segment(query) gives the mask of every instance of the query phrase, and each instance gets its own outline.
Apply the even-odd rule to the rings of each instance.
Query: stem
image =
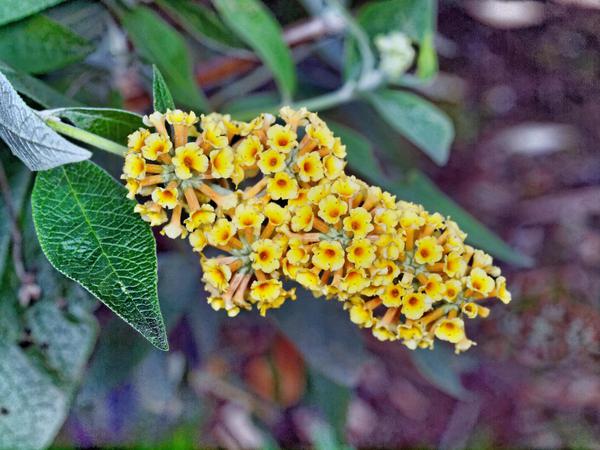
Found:
[[[374,70],[376,62],[375,57],[371,49],[369,38],[364,31],[351,14],[338,0],[327,0],[339,13],[343,18],[346,23],[348,30],[355,38],[362,58],[362,68],[361,77],[367,75]]]
[[[110,140],[104,138],[76,127],[60,121],[54,117],[45,118],[45,123],[50,127],[59,133],[79,141],[116,155],[124,156],[127,151],[127,148]]]

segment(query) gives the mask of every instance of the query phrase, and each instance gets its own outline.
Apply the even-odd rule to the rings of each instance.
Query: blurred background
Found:
[[[82,362],[81,382],[54,445],[58,448],[85,447],[202,448],[354,447],[409,448],[600,448],[600,151],[600,4],[599,0],[507,1],[485,0],[403,1],[397,29],[411,37],[418,59],[388,88],[408,90],[429,101],[455,125],[450,154],[415,143],[375,103],[357,95],[347,101],[316,104],[324,118],[336,124],[349,149],[350,171],[376,182],[399,196],[452,216],[469,234],[473,243],[494,254],[506,275],[514,300],[509,306],[493,303],[490,318],[469,323],[469,334],[479,345],[456,357],[451,348],[437,342],[435,350],[412,352],[398,343],[383,343],[354,327],[335,303],[302,298],[263,318],[248,313],[229,320],[206,305],[197,259],[182,245],[157,235],[159,254],[159,296],[169,329],[170,353],[156,350],[108,310],[91,302],[85,313],[100,324],[86,332],[92,358]],[[270,26],[262,37],[249,23],[237,26],[226,1],[161,0],[154,2],[74,0],[42,3],[51,9],[0,28],[0,66],[12,82],[29,85],[29,101],[42,109],[77,104],[122,108],[141,113],[151,112],[151,63],[161,68],[179,106],[248,116],[278,104],[277,87],[286,99],[289,82],[269,57]],[[336,91],[348,76],[353,24],[365,29],[370,38],[388,31],[385,4],[395,4],[394,0],[341,2],[276,0],[263,3],[265,12],[274,18],[296,66],[297,87],[293,100],[309,104]],[[45,20],[54,22],[78,35],[68,60],[22,57],[14,48],[28,43],[22,34]],[[118,178],[122,162],[117,157],[96,154],[94,159]],[[3,161],[11,182],[18,182],[15,161]],[[262,26],[242,0],[238,11]],[[32,89],[32,78],[43,81],[44,89]],[[61,42],[47,44],[51,55]],[[43,276],[46,262],[35,268]],[[247,24],[253,37],[243,35]]]

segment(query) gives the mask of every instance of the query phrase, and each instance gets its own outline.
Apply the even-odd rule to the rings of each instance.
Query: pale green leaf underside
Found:
[[[62,25],[42,15],[36,15],[23,20],[0,28],[0,59],[16,69],[28,73],[39,74],[59,69],[82,59],[94,49],[89,42]]]
[[[22,100],[4,75],[0,72],[0,136],[15,155],[25,163],[30,170],[44,170],[63,164],[85,160],[91,156],[90,152],[73,144],[60,136],[45,124]]]
[[[49,260],[57,270],[81,284],[157,347],[164,350],[168,349],[167,337],[157,298],[157,265],[155,243],[150,229],[133,211],[133,202],[125,198],[125,189],[91,161],[78,164],[68,165],[38,174],[32,195],[33,216],[41,246]]]

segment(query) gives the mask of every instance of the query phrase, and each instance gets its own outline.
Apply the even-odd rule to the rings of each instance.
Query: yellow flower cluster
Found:
[[[507,303],[511,300],[505,281],[489,255],[464,243],[466,236],[454,222],[436,213],[430,214],[419,205],[397,200],[394,196],[344,173],[346,148],[315,113],[283,107],[280,111],[281,124],[271,114],[264,114],[249,122],[239,122],[219,113],[201,116],[176,110],[144,116],[144,123],[155,130],[141,129],[130,135],[123,172],[130,198],[146,198],[134,208],[152,226],[162,226],[161,233],[173,239],[187,237],[194,250],[199,253],[210,304],[215,310],[224,309],[230,317],[254,306],[264,315],[268,309],[280,307],[287,298],[295,299],[295,291],[284,287],[283,280],[293,280],[318,296],[342,300],[353,323],[372,330],[373,335],[382,340],[399,340],[411,349],[433,346],[434,337],[454,343],[457,351],[467,350],[474,343],[466,337],[463,318],[487,317],[489,310],[480,304],[482,300],[494,296]],[[204,253],[209,247],[219,251],[219,256],[209,257]]]

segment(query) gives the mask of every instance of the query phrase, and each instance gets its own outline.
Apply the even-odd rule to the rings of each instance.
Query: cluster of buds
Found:
[[[295,281],[318,297],[335,298],[344,303],[353,323],[369,329],[380,340],[399,340],[411,349],[432,346],[435,337],[455,344],[457,351],[467,350],[473,343],[465,335],[463,318],[487,317],[489,311],[480,301],[494,296],[506,303],[511,300],[503,278],[490,256],[464,243],[465,235],[454,222],[414,204],[396,200],[394,196],[345,173],[345,146],[315,113],[283,107],[280,112],[280,124],[271,114],[264,114],[249,122],[234,121],[228,115],[212,114],[198,118],[193,112],[171,111],[145,116],[144,123],[155,130],[141,129],[130,135],[123,172],[130,198],[144,199],[134,209],[153,226],[161,226],[161,233],[173,239],[186,239],[199,254],[210,305],[217,310],[224,309],[230,317],[255,306],[263,316],[269,308],[279,308],[288,298],[295,299],[295,289],[284,287],[284,280]]]

